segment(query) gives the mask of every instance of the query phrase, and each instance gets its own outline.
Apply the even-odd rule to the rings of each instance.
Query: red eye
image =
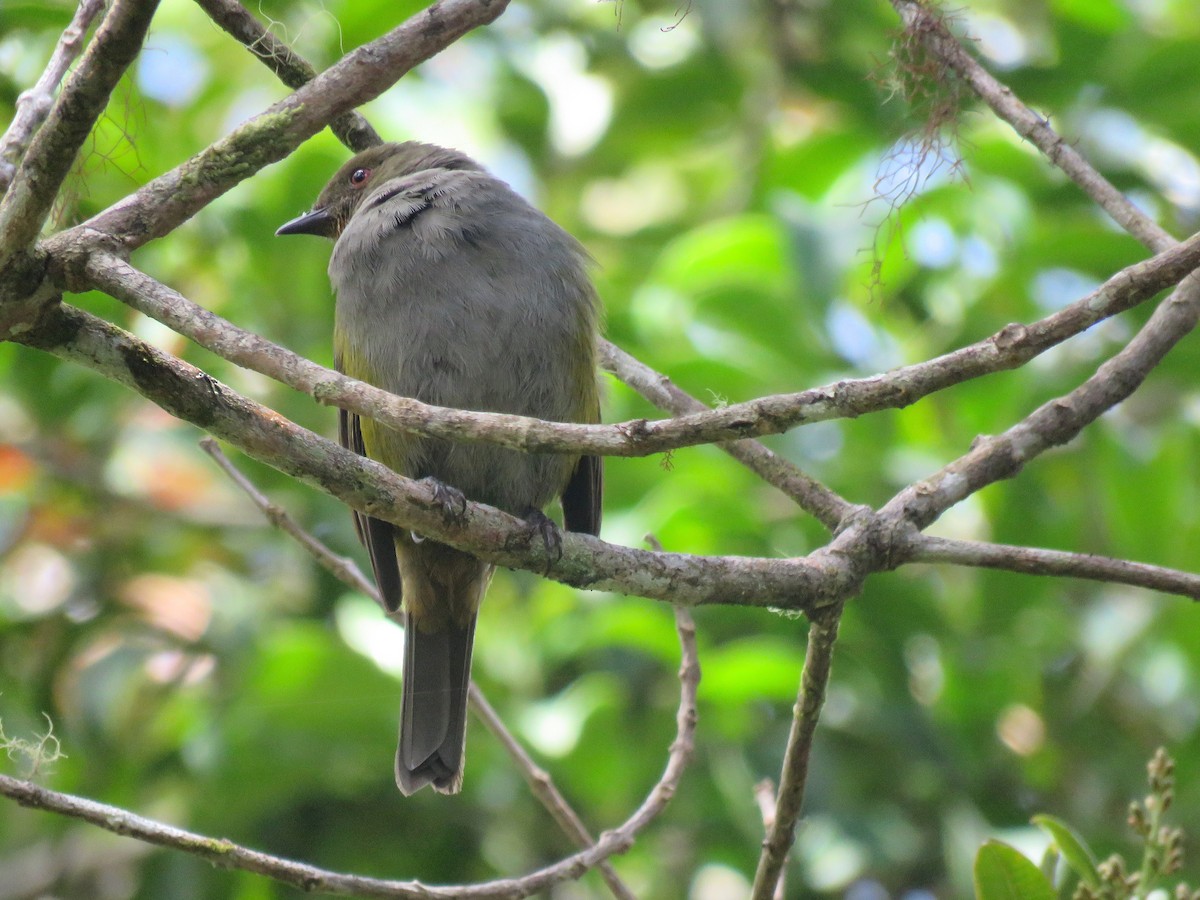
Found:
[[[368,181],[371,174],[371,169],[360,168],[353,171],[349,177],[350,184],[357,187],[363,185]]]

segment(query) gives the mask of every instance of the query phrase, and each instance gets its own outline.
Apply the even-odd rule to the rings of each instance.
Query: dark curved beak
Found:
[[[335,220],[327,208],[315,209],[289,221],[280,227],[274,234],[278,235],[309,234],[324,237],[330,237],[334,235]]]

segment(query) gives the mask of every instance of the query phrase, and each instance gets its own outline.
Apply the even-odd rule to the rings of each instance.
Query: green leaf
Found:
[[[1059,14],[1098,32],[1117,32],[1129,27],[1132,16],[1128,8],[1114,0],[1055,0],[1053,6]]]
[[[1055,893],[1051,884],[1032,862],[1012,846],[993,840],[984,843],[976,855],[974,870],[974,886],[977,900],[1055,900]]]
[[[1032,818],[1031,822],[1046,831],[1070,866],[1089,886],[1094,888],[1099,886],[1099,877],[1096,857],[1088,845],[1066,822],[1050,815],[1040,814]]]

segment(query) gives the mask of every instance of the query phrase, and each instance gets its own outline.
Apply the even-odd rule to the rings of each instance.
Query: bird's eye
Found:
[[[360,168],[353,171],[349,178],[350,184],[354,186],[359,187],[367,182],[371,174],[371,169]]]

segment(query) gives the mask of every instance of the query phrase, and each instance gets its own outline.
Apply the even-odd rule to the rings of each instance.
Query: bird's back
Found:
[[[344,371],[390,391],[441,406],[519,414],[560,421],[594,421],[598,405],[595,372],[596,297],[586,274],[586,256],[575,240],[485,172],[438,170],[396,178],[375,187],[346,227],[331,258],[330,272],[337,294],[336,348]],[[367,454],[412,477],[433,476],[463,491],[469,497],[517,513],[544,505],[564,484],[574,463],[569,457],[524,454],[483,444],[452,444],[432,439],[419,440],[363,422]],[[478,189],[486,179],[491,190]]]

